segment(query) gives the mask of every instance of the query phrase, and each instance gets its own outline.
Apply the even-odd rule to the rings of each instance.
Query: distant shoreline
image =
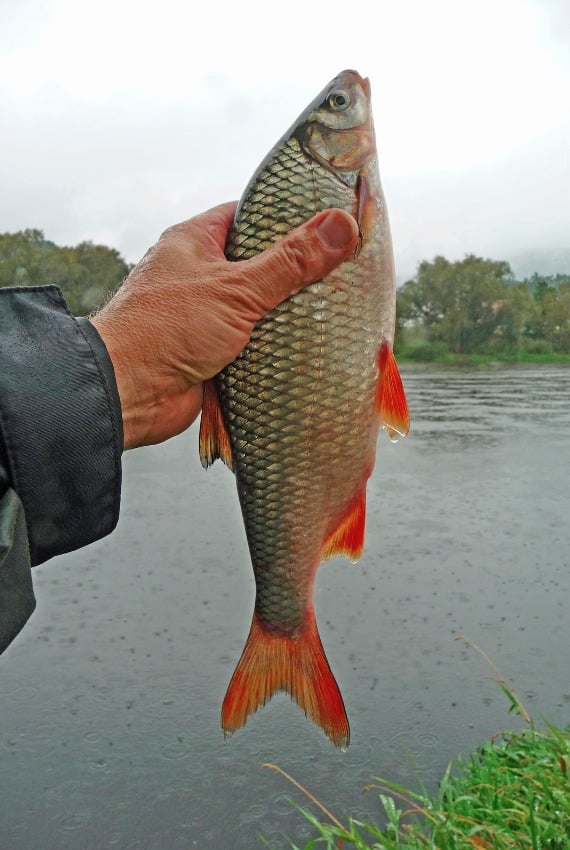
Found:
[[[507,364],[511,365],[520,364],[570,364],[570,354],[554,353],[536,353],[524,352],[518,353],[458,354],[436,350],[430,353],[427,346],[423,346],[416,352],[412,349],[400,348],[395,350],[396,357],[399,363],[406,364],[455,366],[489,366],[495,364]]]

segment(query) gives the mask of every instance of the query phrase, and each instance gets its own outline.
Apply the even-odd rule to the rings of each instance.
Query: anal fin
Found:
[[[345,555],[353,561],[357,561],[362,553],[364,545],[366,502],[366,491],[364,487],[357,495],[344,516],[336,528],[329,536],[324,545],[322,554],[323,560],[339,555]]]

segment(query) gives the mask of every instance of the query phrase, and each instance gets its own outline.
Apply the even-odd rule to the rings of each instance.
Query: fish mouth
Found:
[[[329,88],[332,90],[340,84],[346,84],[351,78],[355,78],[355,80],[362,88],[367,98],[369,98],[371,94],[371,89],[370,82],[368,77],[362,77],[355,69],[346,69],[338,74],[331,83]]]

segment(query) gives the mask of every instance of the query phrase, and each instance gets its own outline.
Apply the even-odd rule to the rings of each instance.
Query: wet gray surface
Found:
[[[375,816],[379,810],[374,795],[361,791],[374,775],[414,785],[416,773],[432,788],[450,760],[502,729],[518,726],[482,658],[453,638],[465,634],[491,656],[538,719],[544,716],[561,725],[570,722],[570,552],[569,548],[570,368],[544,366],[452,371],[414,366],[402,369],[414,426],[409,438],[393,446],[385,436],[380,442],[377,466],[369,487],[366,553],[357,566],[338,558],[320,568],[316,591],[317,614],[324,646],[342,689],[351,723],[352,743],[348,752],[340,754],[284,695],[278,696],[227,742],[218,727],[221,700],[248,631],[253,601],[253,581],[232,475],[219,463],[206,473],[198,465],[196,429],[162,446],[133,452],[126,457],[123,507],[119,527],[111,537],[82,551],[56,559],[34,572],[39,607],[27,628],[0,661],[0,850],[62,850],[227,848],[245,850],[263,846],[257,835],[272,839],[275,850],[288,847],[287,834],[299,843],[311,833],[287,800],[305,801],[283,779],[260,766],[270,760],[293,774],[337,814]]]

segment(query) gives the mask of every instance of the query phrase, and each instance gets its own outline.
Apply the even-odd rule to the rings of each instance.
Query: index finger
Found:
[[[237,201],[230,201],[217,206],[194,217],[169,227],[162,235],[160,239],[169,239],[176,235],[194,243],[194,247],[200,247],[204,256],[213,259],[224,259],[224,250],[227,234],[234,218],[237,206]]]

